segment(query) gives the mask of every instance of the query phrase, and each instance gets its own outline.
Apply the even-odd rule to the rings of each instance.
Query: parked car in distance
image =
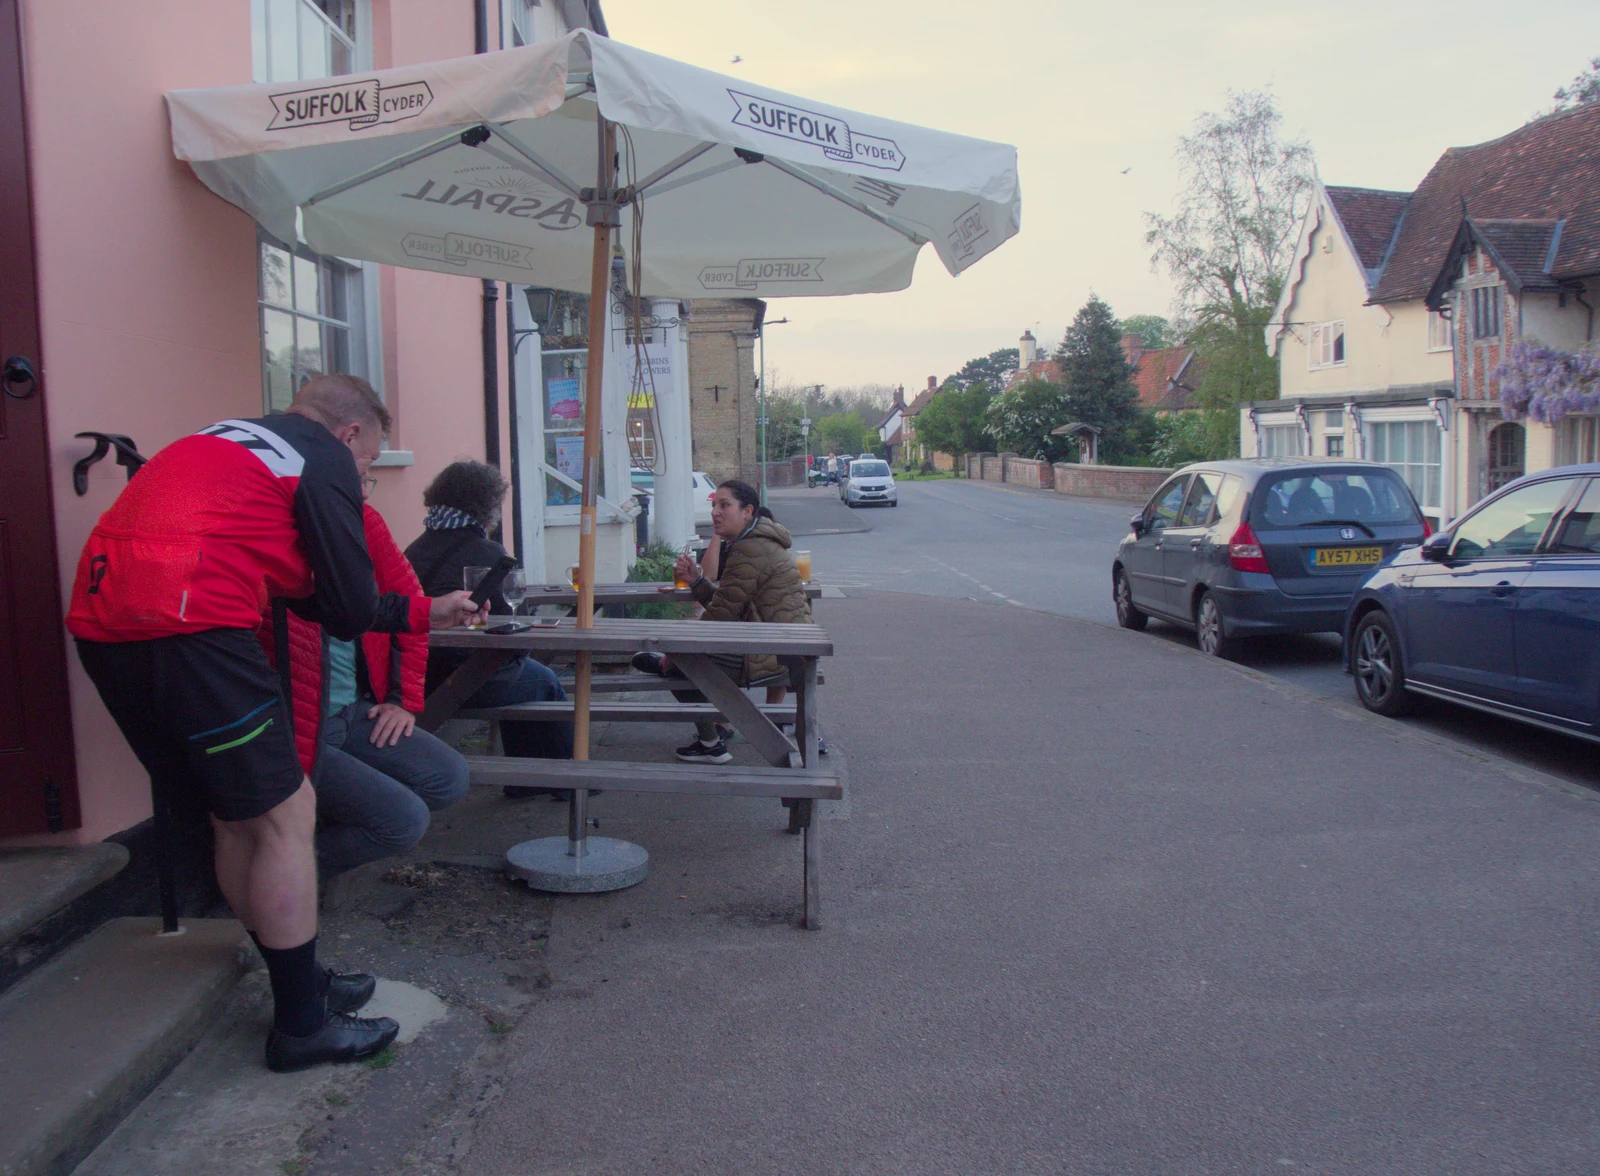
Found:
[[[1376,463],[1288,457],[1235,459],[1189,465],[1173,474],[1133,519],[1112,563],[1113,595],[1119,625],[1138,631],[1151,616],[1194,630],[1201,650],[1213,656],[1228,656],[1238,638],[1272,633],[1342,631],[1352,594],[1373,567],[1426,539],[1429,529],[1408,486],[1395,471]]]
[[[1370,576],[1353,597],[1346,626],[1346,669],[1353,673],[1358,700],[1371,711],[1391,716],[1403,713],[1420,694],[1600,742],[1600,464],[1551,469],[1513,481],[1416,549],[1404,552]]]
[[[897,489],[890,467],[885,460],[869,457],[860,457],[852,462],[848,475],[841,483],[840,496],[847,506],[854,508],[869,504],[877,504],[898,507]]]
[[[699,471],[692,471],[691,499],[694,507],[694,522],[697,533],[709,534],[711,527],[711,502],[715,492],[715,485],[706,473]],[[649,494],[648,525],[653,536],[655,523],[655,475],[653,471],[634,468],[629,472],[633,491],[643,491]]]

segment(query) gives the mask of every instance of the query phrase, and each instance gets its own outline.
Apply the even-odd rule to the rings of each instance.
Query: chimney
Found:
[[[1038,352],[1036,340],[1030,329],[1024,331],[1019,344],[1019,366],[1024,372],[1036,361]]]
[[[1142,347],[1143,341],[1141,336],[1137,334],[1126,334],[1121,337],[1121,344],[1126,362],[1131,366],[1137,366],[1142,354]]]
[[[927,391],[932,392],[936,391],[938,387],[937,377],[930,375],[927,379]]]
[[[898,386],[895,391],[891,408],[905,408],[904,391],[903,386]]]

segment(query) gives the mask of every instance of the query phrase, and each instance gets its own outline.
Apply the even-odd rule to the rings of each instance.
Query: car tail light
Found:
[[[1269,571],[1263,551],[1255,534],[1247,522],[1242,522],[1229,541],[1228,550],[1230,566],[1236,571],[1265,573]]]
[[[1426,516],[1422,516],[1423,540],[1427,540],[1433,532]]]

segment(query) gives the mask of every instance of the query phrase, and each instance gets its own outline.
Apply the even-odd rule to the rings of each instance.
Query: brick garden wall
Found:
[[[1050,489],[1054,487],[1053,466],[1049,463],[1044,461],[1012,457],[1005,460],[1005,480],[1010,483],[1036,489]]]
[[[766,466],[766,483],[769,488],[806,485],[807,468],[804,457],[799,456],[782,461],[769,461]]]
[[[1054,467],[1054,489],[1060,493],[1077,496],[1144,502],[1171,473],[1172,469],[1147,467],[1127,467],[1058,462]]]

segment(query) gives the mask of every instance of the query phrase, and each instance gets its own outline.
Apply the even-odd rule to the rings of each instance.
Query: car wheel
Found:
[[[1234,643],[1225,633],[1222,613],[1214,595],[1208,590],[1201,593],[1195,612],[1197,643],[1202,652],[1214,657],[1227,658],[1233,653]]]
[[[1113,590],[1116,614],[1120,626],[1129,630],[1140,631],[1145,630],[1149,617],[1136,607],[1131,598],[1131,586],[1125,572],[1121,567],[1114,570]]]
[[[1363,617],[1356,630],[1352,663],[1358,700],[1369,710],[1388,717],[1397,717],[1410,709],[1413,697],[1406,687],[1398,640],[1392,622],[1385,612],[1376,610]]]

